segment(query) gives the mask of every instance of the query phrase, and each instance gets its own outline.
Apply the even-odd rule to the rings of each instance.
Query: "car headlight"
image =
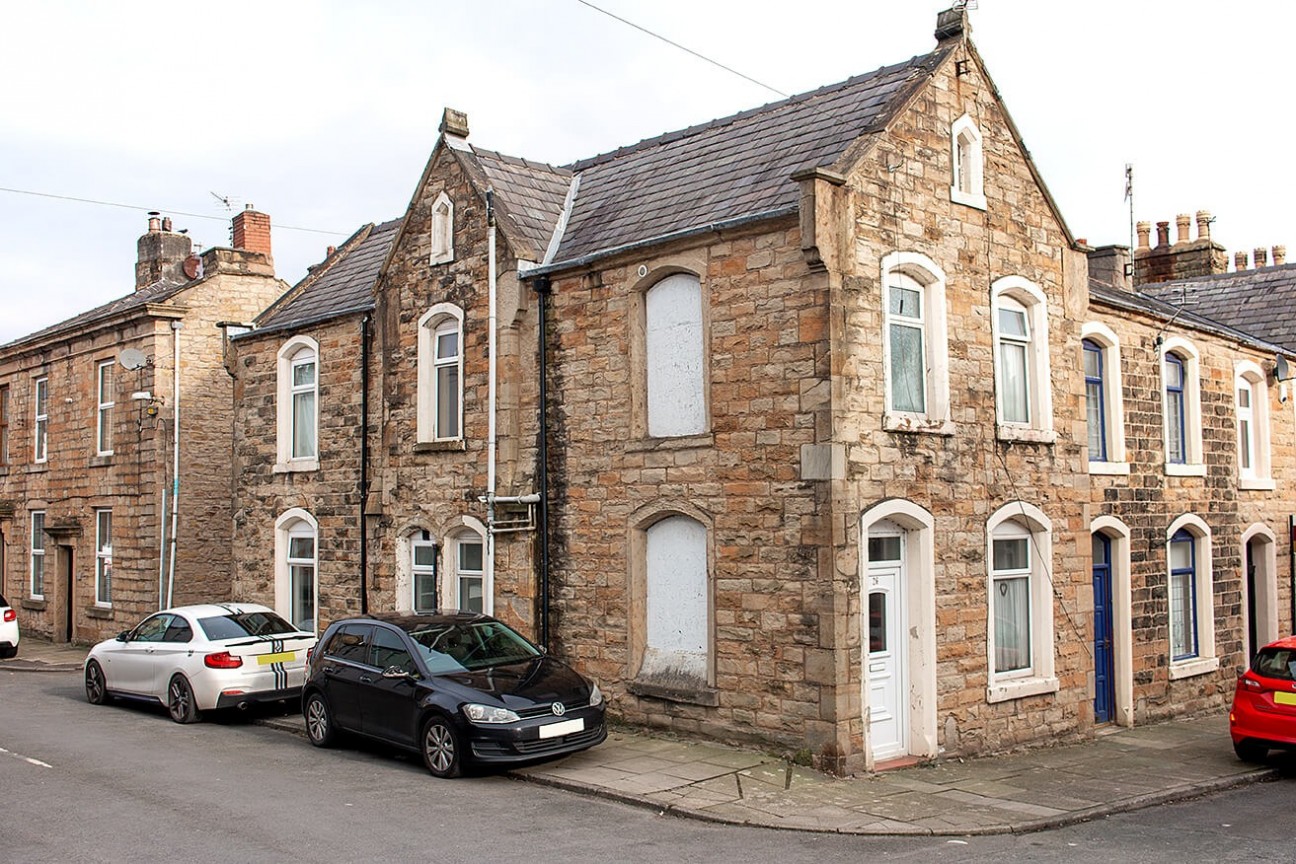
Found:
[[[589,700],[590,707],[595,707],[603,703],[603,696],[597,684],[592,682],[591,683],[591,690]]]
[[[463,711],[471,722],[487,724],[501,724],[514,722],[520,719],[514,711],[503,708],[473,703],[463,705]]]

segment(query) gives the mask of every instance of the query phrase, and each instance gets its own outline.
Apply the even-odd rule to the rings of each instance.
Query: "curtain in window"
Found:
[[[1184,373],[1182,361],[1172,356],[1167,356],[1164,366],[1166,385],[1167,460],[1176,463],[1186,463],[1185,428],[1185,405],[1183,385]]]
[[[314,631],[316,614],[316,594],[315,537],[308,535],[296,535],[289,538],[290,613],[291,623],[300,629],[307,631]]]
[[[893,410],[920,413],[925,412],[925,374],[926,360],[923,342],[922,295],[918,290],[893,285],[889,291],[889,353],[891,372],[891,397]]]
[[[1089,456],[1090,461],[1107,461],[1104,413],[1104,387],[1101,349],[1094,343],[1085,340],[1083,344],[1084,372],[1086,383],[1086,406]]]
[[[316,415],[315,364],[311,362],[295,363],[292,368],[293,378],[293,428],[292,437],[293,445],[292,458],[313,458],[317,455],[316,442]]]
[[[1031,668],[1030,645],[1030,593],[1028,576],[1013,577],[996,578],[994,585],[995,633],[995,672],[1000,673]]]
[[[1013,423],[1029,423],[1029,412],[1026,348],[1025,344],[1003,341],[1000,346],[1003,421]]]

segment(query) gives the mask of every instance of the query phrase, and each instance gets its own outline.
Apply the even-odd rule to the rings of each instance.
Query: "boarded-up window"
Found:
[[[704,355],[700,279],[690,274],[675,274],[657,283],[646,293],[646,351],[648,434],[653,437],[674,437],[702,433],[706,428],[706,410],[704,392]]]
[[[708,607],[707,529],[697,521],[683,516],[671,516],[654,524],[646,531],[647,641],[641,676],[676,681],[706,684],[708,672],[709,619]]]

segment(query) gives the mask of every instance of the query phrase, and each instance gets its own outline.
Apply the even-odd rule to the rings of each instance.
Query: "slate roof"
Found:
[[[1177,305],[1178,295],[1162,297],[1149,293],[1144,289],[1179,283],[1159,283],[1155,286],[1141,286],[1139,291],[1130,291],[1090,279],[1089,290],[1091,299],[1119,309],[1147,314],[1186,327],[1226,337],[1267,352],[1278,352],[1287,347],[1255,333],[1238,328],[1227,323],[1201,314],[1188,306]]]
[[[71,334],[103,320],[144,307],[149,304],[166,302],[191,283],[187,282],[182,283],[166,280],[161,280],[125,296],[0,346],[0,350],[16,349],[27,343],[35,343],[66,333]]]
[[[392,220],[376,226],[371,224],[363,227],[337,250],[333,256],[284,295],[258,318],[256,333],[296,328],[338,316],[374,309],[373,286],[402,220]]]
[[[505,155],[473,146],[473,151],[495,194],[495,205],[500,216],[512,225],[508,235],[517,253],[537,263],[542,260],[564,207],[573,174],[568,170]]]
[[[803,167],[833,167],[849,146],[863,135],[881,130],[953,48],[949,44],[929,54],[782,101],[651,139],[564,167],[580,175],[579,190],[555,262],[563,262],[723,222],[795,210],[799,202],[799,186],[789,175]]]
[[[1296,263],[1279,266],[1139,286],[1141,291],[1206,317],[1282,347],[1289,353],[1296,351]]]

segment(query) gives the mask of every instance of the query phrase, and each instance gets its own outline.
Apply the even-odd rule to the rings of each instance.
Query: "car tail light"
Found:
[[[205,655],[204,659],[204,663],[208,668],[223,669],[230,669],[242,667],[243,663],[242,658],[232,655],[228,652],[219,652]]]
[[[5,623],[16,621],[16,613],[14,609],[9,608],[4,611],[3,619]]]
[[[1267,688],[1263,684],[1247,675],[1244,675],[1240,680],[1243,686],[1248,689],[1257,692],[1264,692]]]
[[[308,666],[313,654],[314,646],[307,648],[306,657],[305,661]]]

